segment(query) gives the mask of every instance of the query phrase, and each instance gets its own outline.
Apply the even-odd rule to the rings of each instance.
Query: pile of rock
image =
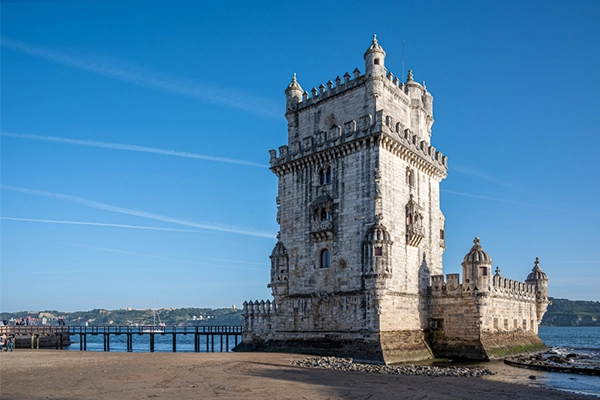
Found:
[[[552,349],[544,353],[539,353],[527,355],[521,355],[507,358],[503,361],[509,365],[525,368],[549,371],[577,373],[595,375],[600,375],[600,364],[596,361],[592,360],[589,356],[582,354],[570,353],[562,356]]]
[[[303,360],[293,361],[292,365],[308,368],[326,369],[348,371],[385,374],[420,375],[424,375],[433,377],[442,376],[465,377],[478,377],[486,375],[492,375],[496,373],[488,369],[460,367],[451,366],[447,367],[404,365],[400,366],[380,365],[357,363],[351,358],[325,357],[310,357]]]

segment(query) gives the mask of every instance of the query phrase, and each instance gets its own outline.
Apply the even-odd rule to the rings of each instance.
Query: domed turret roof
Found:
[[[374,34],[372,43],[368,49],[366,51],[364,55],[365,58],[369,53],[374,52],[378,52],[384,55],[386,54],[382,47],[379,45],[376,37],[376,34]]]
[[[470,263],[491,264],[492,262],[491,257],[483,249],[480,244],[480,240],[477,236],[474,240],[474,245],[471,249],[470,252],[466,254],[463,260],[463,263]]]
[[[546,273],[544,273],[539,265],[539,258],[536,257],[535,263],[531,273],[527,277],[526,281],[541,280],[548,280]]]
[[[278,241],[275,246],[273,250],[272,249],[271,257],[274,257],[283,256],[287,255],[287,251],[284,245],[281,241]]]
[[[303,90],[297,81],[296,77],[296,73],[294,73],[292,80],[288,86],[285,91],[286,93],[292,90],[300,91],[302,93]]]

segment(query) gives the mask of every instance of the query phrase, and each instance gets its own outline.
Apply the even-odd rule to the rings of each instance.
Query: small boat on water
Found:
[[[153,324],[151,325],[146,325],[142,326],[142,332],[147,333],[165,333],[166,324],[161,321],[157,311],[156,308],[154,301],[153,304]],[[156,322],[157,316],[159,321],[158,325]]]

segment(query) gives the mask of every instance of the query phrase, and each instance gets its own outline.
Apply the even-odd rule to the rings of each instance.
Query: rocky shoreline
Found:
[[[451,366],[447,367],[412,365],[404,365],[400,366],[367,364],[354,362],[352,358],[324,357],[309,357],[305,359],[292,361],[292,365],[308,368],[326,369],[359,372],[383,374],[408,375],[421,375],[433,377],[443,376],[446,377],[479,377],[487,375],[494,375],[494,372],[486,368],[472,368]]]
[[[573,373],[591,375],[596,375],[600,376],[600,363],[590,361],[590,357],[582,354],[572,353],[562,355],[550,348],[547,352],[509,357],[504,360],[504,364],[522,368],[546,371],[555,372]]]

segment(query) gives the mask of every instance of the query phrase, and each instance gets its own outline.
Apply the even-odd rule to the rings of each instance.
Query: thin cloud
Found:
[[[225,259],[216,258],[204,257],[197,257],[199,258],[213,261],[226,262],[249,264],[259,265],[270,266],[270,264],[269,263],[259,262],[254,262],[237,260]]]
[[[555,211],[566,212],[568,211],[564,210],[532,204],[519,202],[503,199],[486,196],[454,191],[452,190],[442,189],[441,192],[467,197],[494,201],[525,206],[530,207],[541,209]]]
[[[80,270],[40,270],[32,272],[20,272],[27,270],[25,269],[12,268],[6,270],[3,274],[5,278],[9,277],[30,276],[46,275],[75,274],[88,274],[90,273],[89,269],[85,268]],[[125,269],[94,269],[94,274],[114,272],[126,272],[139,271],[160,270],[163,268],[129,268]]]
[[[78,225],[100,226],[105,227],[127,228],[132,229],[154,230],[163,231],[186,232],[198,233],[202,233],[202,231],[182,229],[153,227],[145,226],[105,223],[103,223],[80,221],[51,220],[37,219],[26,218],[10,217],[0,217],[0,219],[16,221],[59,224]]]
[[[135,145],[89,140],[74,139],[51,136],[44,136],[29,134],[16,133],[3,131],[1,134],[2,136],[33,140],[53,142],[67,144],[86,146],[111,149],[131,151],[158,154],[163,155],[205,160],[217,162],[237,164],[241,165],[265,168],[268,166],[244,160],[235,159],[211,156],[193,153],[170,150]]]
[[[90,249],[116,253],[121,254],[164,260],[172,262],[182,263],[189,264],[205,266],[206,264],[201,263],[192,261],[177,259],[161,256],[147,254],[132,252],[118,249],[106,248],[83,244],[67,242],[60,242],[63,244],[75,246]],[[225,266],[221,264],[217,265],[212,265],[211,263],[211,267],[240,269],[251,270],[264,271],[264,269],[233,266]],[[239,262],[244,262],[242,261],[236,261]]]
[[[147,70],[136,65],[113,59],[104,58],[97,56],[77,56],[60,52],[53,49],[3,37],[1,37],[1,45],[6,48],[60,64],[141,86],[158,89],[166,92],[198,99],[203,101],[243,110],[255,114],[271,117],[281,117],[281,112],[268,100],[258,96],[223,88],[217,88],[189,80],[165,74]]]
[[[452,170],[459,172],[464,174],[473,176],[495,184],[507,187],[516,188],[516,186],[512,184],[492,176],[486,174],[476,169],[470,167],[458,165],[453,163],[452,166]]]
[[[544,261],[543,264],[556,264],[560,265],[565,264],[600,264],[600,261],[586,260],[582,260],[584,261]]]
[[[117,213],[129,215],[181,225],[195,228],[239,234],[243,235],[273,239],[275,235],[264,232],[245,230],[237,227],[231,226],[207,224],[198,223],[147,212],[130,209],[111,205],[82,198],[76,196],[25,188],[16,187],[5,185],[0,185],[0,188],[11,191],[65,201],[82,205],[92,208]]]

